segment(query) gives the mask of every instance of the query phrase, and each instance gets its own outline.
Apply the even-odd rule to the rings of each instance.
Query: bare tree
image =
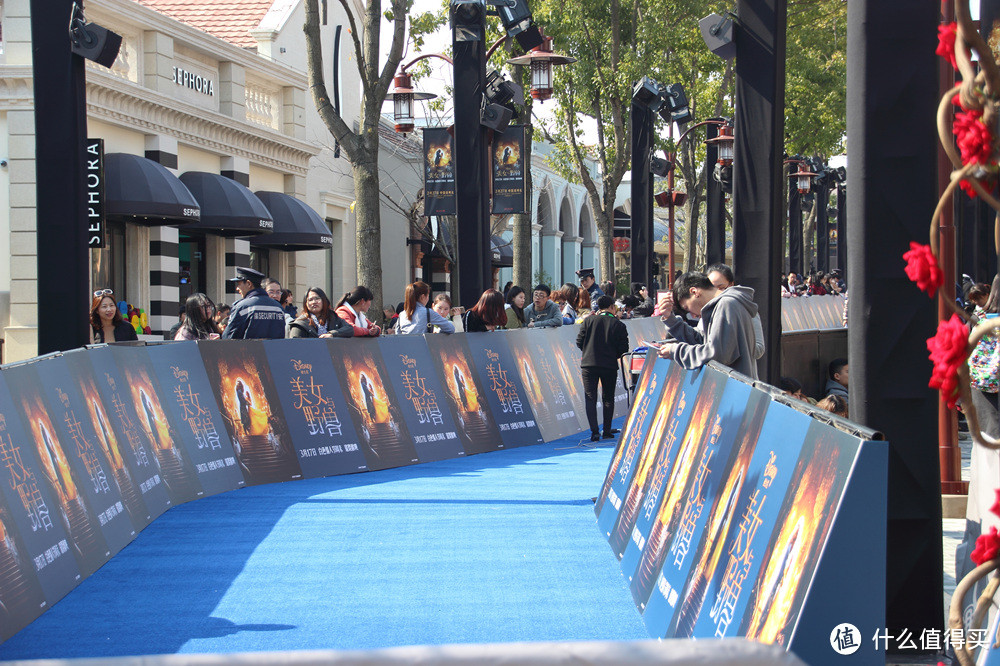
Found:
[[[339,0],[348,18],[362,89],[359,126],[356,132],[346,123],[332,103],[324,81],[318,0],[305,0],[305,35],[310,89],[320,117],[351,163],[355,192],[356,236],[355,240],[358,282],[370,288],[374,294],[375,312],[382,310],[381,228],[379,198],[379,124],[382,106],[402,56],[406,30],[407,0],[391,0],[391,7],[385,15],[394,23],[390,50],[383,65],[379,69],[381,22],[383,18],[382,0],[366,0],[363,15],[355,17],[355,4],[349,0]]]

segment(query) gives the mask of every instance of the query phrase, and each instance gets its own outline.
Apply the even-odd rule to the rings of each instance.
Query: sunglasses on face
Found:
[[[101,290],[93,291],[93,295],[95,298],[107,295],[111,295],[114,293],[112,289],[105,289]]]

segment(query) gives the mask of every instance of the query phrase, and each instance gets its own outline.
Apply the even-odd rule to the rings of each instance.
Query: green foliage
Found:
[[[788,6],[785,111],[786,148],[789,153],[814,154],[829,156],[843,152],[846,133],[846,76],[847,0],[789,0]]]
[[[549,273],[544,270],[540,269],[533,274],[533,285],[522,287],[527,291],[535,286],[535,285],[544,284],[550,287],[550,289],[556,289],[559,285],[553,284],[553,278]],[[530,293],[528,299],[530,302]]]

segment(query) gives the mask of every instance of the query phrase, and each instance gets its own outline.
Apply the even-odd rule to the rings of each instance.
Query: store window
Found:
[[[250,267],[268,277],[272,277],[270,266],[270,251],[265,248],[251,246],[250,251]]]
[[[187,235],[182,233],[179,237],[178,253],[179,263],[179,289],[180,303],[184,303],[191,294],[206,291],[206,237],[202,235]]]
[[[125,264],[126,251],[124,222],[118,222],[108,221],[106,225],[106,243],[104,248],[91,250],[92,259],[91,264],[91,285],[93,290],[111,288],[114,292],[116,301],[126,300],[127,290]]]

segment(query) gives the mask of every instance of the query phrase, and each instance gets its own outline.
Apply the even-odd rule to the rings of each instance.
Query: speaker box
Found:
[[[724,59],[729,60],[735,57],[736,51],[736,46],[733,40],[733,19],[723,17],[718,14],[714,13],[699,20],[699,25],[704,42],[711,52]]]
[[[118,34],[94,23],[89,23],[73,28],[72,52],[78,55],[108,68],[112,67],[118,54],[123,38]]]
[[[481,124],[497,132],[501,132],[507,128],[513,116],[513,112],[508,108],[499,104],[492,103],[486,105],[483,109],[481,115]]]

